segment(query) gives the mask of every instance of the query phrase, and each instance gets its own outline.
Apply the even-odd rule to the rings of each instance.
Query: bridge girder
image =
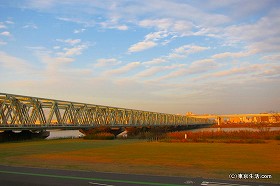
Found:
[[[89,128],[103,126],[113,127],[116,126],[148,126],[181,125],[193,125],[212,124],[209,119],[197,118],[180,115],[162,113],[129,109],[114,107],[66,101],[57,100],[42,98],[18,95],[2,93],[0,93],[0,130],[17,129],[33,129],[40,128],[44,129],[53,128],[74,128],[78,129],[83,128]]]

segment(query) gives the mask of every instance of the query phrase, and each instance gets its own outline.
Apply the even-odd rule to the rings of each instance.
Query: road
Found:
[[[198,185],[213,186],[220,186],[218,185],[227,186],[225,185],[234,186],[261,186],[276,186],[276,184],[266,184],[243,182],[231,180],[222,180],[210,179],[196,178],[174,177],[161,176],[143,175],[128,174],[110,173],[87,171],[60,170],[54,169],[33,168],[25,167],[18,167],[4,166],[0,165],[0,185],[3,186],[47,186],[115,186],[142,186],[146,185],[155,186],[187,186],[185,185],[194,186]]]

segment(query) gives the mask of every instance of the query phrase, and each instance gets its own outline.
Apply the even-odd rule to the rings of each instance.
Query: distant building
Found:
[[[186,112],[186,114],[187,116],[194,115],[192,112]]]
[[[191,112],[187,112],[186,115],[191,117],[195,117],[200,118],[198,117],[205,118],[215,121],[215,123],[219,123],[219,124],[223,123],[225,124],[230,123],[237,124],[256,123],[280,123],[280,113],[270,113],[250,114],[232,114],[224,115],[206,114],[198,115],[194,114]]]

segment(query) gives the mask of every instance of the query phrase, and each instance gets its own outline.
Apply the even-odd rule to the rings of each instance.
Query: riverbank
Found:
[[[280,141],[274,140],[269,140],[265,143],[257,144],[236,144],[214,143],[177,143],[155,142],[147,142],[143,140],[123,140],[101,141],[78,139],[60,139],[58,140],[50,140],[4,143],[0,145],[0,150],[1,164],[6,165],[41,167],[65,169],[86,170],[90,170],[110,172],[162,175],[198,177],[228,179],[229,174],[236,173],[248,173],[271,174],[273,179],[261,180],[245,180],[248,181],[259,181],[263,182],[268,181],[276,183],[280,183],[280,167],[279,163],[280,145]]]
[[[250,130],[225,131],[224,130],[216,131],[200,131],[192,132],[188,131],[174,132],[167,133],[162,139],[162,141],[173,142],[198,142],[219,143],[264,143],[268,140],[280,140],[280,130],[276,130],[262,129],[263,130],[258,130],[254,131]]]

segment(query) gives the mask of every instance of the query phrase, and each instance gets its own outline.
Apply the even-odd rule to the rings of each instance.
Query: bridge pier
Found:
[[[123,127],[97,127],[98,128],[82,129],[78,130],[85,135],[87,136],[88,135],[104,132],[114,134],[115,136],[115,137],[119,134],[125,130]]]
[[[7,130],[0,133],[0,142],[7,141],[13,141],[28,140],[36,138],[39,139],[43,139],[47,138],[50,134],[50,132],[48,131],[37,131],[23,130],[20,132],[15,132],[11,130]]]

